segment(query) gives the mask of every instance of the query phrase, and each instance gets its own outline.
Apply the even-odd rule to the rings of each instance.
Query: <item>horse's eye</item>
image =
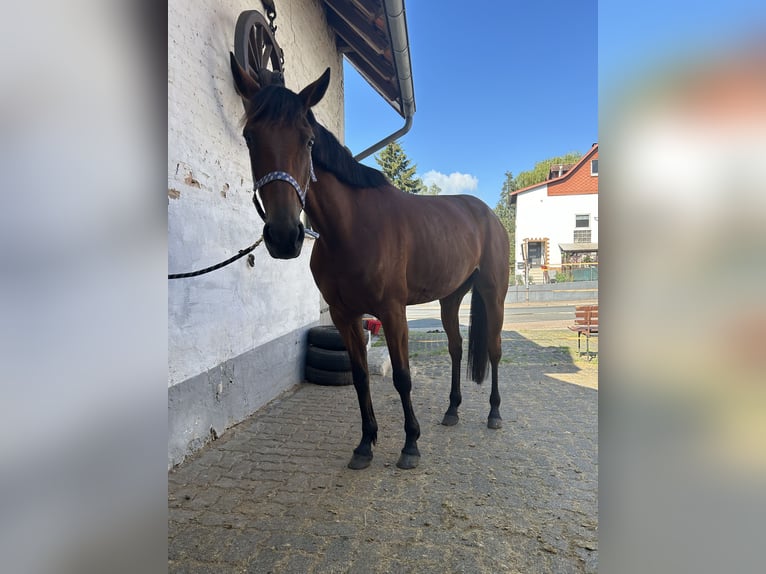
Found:
[[[307,143],[307,147],[310,149],[313,147],[314,143],[314,138],[310,138]]]

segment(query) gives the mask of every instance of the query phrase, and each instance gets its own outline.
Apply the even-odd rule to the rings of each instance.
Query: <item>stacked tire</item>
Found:
[[[336,327],[330,325],[310,328],[308,334],[308,344],[305,368],[305,378],[307,382],[328,386],[345,386],[353,383],[349,356],[342,338]]]

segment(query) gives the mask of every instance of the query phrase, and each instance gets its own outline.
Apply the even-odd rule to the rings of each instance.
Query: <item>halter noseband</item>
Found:
[[[288,173],[283,171],[273,171],[260,178],[254,185],[254,203],[257,211],[262,220],[266,221],[266,214],[258,198],[258,191],[265,185],[277,180],[281,180],[290,183],[295,190],[300,200],[302,209],[305,209],[306,196],[309,188],[310,181],[317,181],[314,171],[312,158],[309,152],[310,170],[309,181],[306,182],[305,189],[301,187],[295,178]]]

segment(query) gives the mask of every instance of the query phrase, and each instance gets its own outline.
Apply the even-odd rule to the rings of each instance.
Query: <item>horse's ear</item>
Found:
[[[307,109],[312,107],[318,103],[323,97],[329,85],[331,69],[328,67],[319,79],[307,86],[300,92],[299,96]]]
[[[257,81],[240,66],[234,54],[230,51],[230,56],[231,68],[236,91],[245,100],[249,100],[259,91],[261,87]]]

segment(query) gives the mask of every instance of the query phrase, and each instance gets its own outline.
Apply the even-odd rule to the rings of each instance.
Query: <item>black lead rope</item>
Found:
[[[263,237],[261,237],[253,244],[247,248],[239,251],[238,254],[218,264],[196,271],[185,273],[169,274],[167,279],[177,279],[194,277],[208,273],[221,268],[241,258],[250,253],[263,241]]]
[[[302,208],[305,208],[306,198],[309,186],[309,182],[307,181],[305,188],[301,188],[298,182],[291,175],[286,172],[280,171],[275,171],[269,173],[257,181],[254,186],[254,203],[259,216],[266,222],[266,214],[258,199],[258,190],[265,185],[277,180],[281,180],[291,184],[298,195]],[[264,240],[262,236],[251,246],[241,251],[236,255],[216,265],[207,268],[192,272],[175,274],[169,274],[167,279],[176,279],[194,277],[219,269],[250,253]],[[309,162],[310,164],[309,175],[309,181],[316,181],[311,157],[309,154]],[[319,238],[319,234],[311,230],[305,230],[305,234],[315,239]]]

